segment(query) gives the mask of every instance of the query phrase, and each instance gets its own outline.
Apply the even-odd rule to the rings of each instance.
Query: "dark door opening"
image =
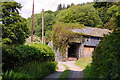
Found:
[[[69,44],[70,47],[68,49],[68,59],[73,58],[71,59],[76,58],[77,60],[79,53],[79,44],[75,43],[73,43]]]

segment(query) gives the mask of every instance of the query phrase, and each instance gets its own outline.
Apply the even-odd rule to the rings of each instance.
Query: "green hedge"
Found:
[[[15,47],[3,45],[3,52],[2,56],[3,64],[3,71],[10,69],[12,69],[12,67],[19,66],[21,66],[29,62],[34,61],[41,62],[50,61],[54,61],[55,59],[55,54],[53,50],[48,46],[44,44],[40,44],[34,43],[36,44],[26,45],[21,45],[17,47]]]
[[[110,35],[104,38],[99,45],[98,45],[93,54],[93,61],[91,65],[86,68],[84,72],[85,72],[85,78],[102,78],[107,79],[116,78],[120,78],[120,29],[119,29],[115,31]]]
[[[12,67],[17,65],[20,61],[18,57],[16,57],[15,52],[16,54],[16,50],[15,47],[11,46],[3,45],[2,48],[2,64],[3,62],[2,68],[3,72],[7,70],[12,68]]]
[[[42,60],[45,61],[54,61],[55,59],[55,54],[52,48],[47,45],[43,44],[33,43],[35,44],[29,46],[32,47],[36,48],[41,55],[35,57],[38,57],[38,60],[40,56]]]

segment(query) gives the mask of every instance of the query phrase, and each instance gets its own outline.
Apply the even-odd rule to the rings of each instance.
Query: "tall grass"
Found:
[[[3,76],[3,78],[34,78],[32,79],[37,78],[43,78],[48,75],[54,72],[57,64],[57,62],[46,62],[40,63],[42,62],[31,62],[25,65],[20,67],[16,67],[10,71],[5,72]]]
[[[92,62],[92,58],[90,57],[82,57],[84,58],[79,58],[81,59],[77,60],[75,64],[83,69],[86,69],[84,68]]]

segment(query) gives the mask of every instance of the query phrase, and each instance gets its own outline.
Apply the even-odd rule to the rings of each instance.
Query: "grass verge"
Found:
[[[75,64],[83,69],[86,69],[84,68],[92,62],[92,58],[90,57],[82,57],[84,58],[79,58],[81,59],[77,60]]]
[[[64,64],[62,65],[67,69],[60,75],[59,80],[63,80],[63,79],[67,78],[70,73],[69,67]]]
[[[41,62],[43,63],[39,62],[31,62],[23,66],[20,66],[16,67],[10,71],[5,72],[3,76],[3,79],[8,78],[28,78],[28,79],[29,80],[29,78],[44,78],[46,76],[54,72],[57,65],[57,62]]]

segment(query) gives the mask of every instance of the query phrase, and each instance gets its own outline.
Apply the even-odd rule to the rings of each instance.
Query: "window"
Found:
[[[86,40],[84,41],[89,42],[90,40],[90,38],[86,38]]]

